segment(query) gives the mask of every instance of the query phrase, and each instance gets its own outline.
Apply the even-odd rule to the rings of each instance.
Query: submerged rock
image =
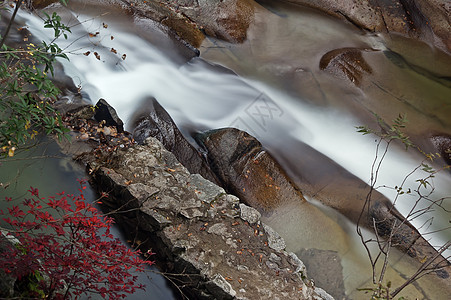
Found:
[[[365,60],[361,52],[367,50],[363,50],[354,48],[344,48],[342,49],[336,49],[324,54],[320,61],[320,69],[328,72],[340,78],[347,79],[359,87],[364,76],[373,72],[372,68]]]
[[[345,289],[343,281],[343,274],[342,276],[343,269],[340,257],[336,251],[313,249],[304,249],[296,253],[305,264],[307,269],[309,270],[309,274],[314,274],[315,284],[320,287],[327,288],[328,292],[336,299],[346,299]]]

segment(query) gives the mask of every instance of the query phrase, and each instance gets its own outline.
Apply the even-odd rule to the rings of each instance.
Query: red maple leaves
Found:
[[[9,250],[4,252],[0,258],[0,269],[20,279],[31,278],[36,286],[27,296],[38,297],[44,296],[48,299],[57,299],[78,298],[84,294],[94,293],[110,299],[126,298],[126,294],[132,293],[137,289],[143,289],[144,286],[136,283],[137,277],[131,274],[134,270],[143,271],[146,265],[152,265],[151,261],[140,259],[140,252],[128,249],[122,242],[111,235],[110,230],[113,220],[100,214],[95,207],[85,201],[82,191],[86,187],[81,180],[80,195],[77,196],[61,193],[47,199],[39,197],[39,191],[33,188],[29,190],[32,198],[23,200],[21,207],[17,206],[8,209],[8,214],[0,210],[0,215],[5,215],[4,221],[9,224],[10,230],[1,232],[7,237],[15,237],[19,242],[8,246]]]

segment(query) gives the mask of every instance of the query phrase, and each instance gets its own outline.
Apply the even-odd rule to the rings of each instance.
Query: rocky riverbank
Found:
[[[210,239],[215,243],[219,243],[222,239],[228,246],[232,245],[229,239],[236,239],[237,234],[219,228],[219,233],[215,233],[220,225],[216,226],[214,230],[209,231],[211,224],[218,225],[220,219],[227,219],[233,226],[236,220],[246,222],[241,215],[241,209],[237,208],[236,201],[216,200],[226,213],[212,211],[220,217],[213,216],[209,218],[211,213],[208,204],[212,210],[215,206],[214,202],[201,200],[195,191],[201,191],[201,186],[196,185],[196,180],[185,174],[171,158],[167,161],[157,154],[162,149],[161,145],[154,146],[153,139],[145,137],[140,140],[141,146],[134,145],[130,136],[121,134],[121,127],[119,123],[93,123],[90,116],[82,117],[78,115],[78,123],[72,126],[81,133],[74,134],[75,142],[85,154],[79,158],[84,160],[89,166],[89,171],[94,177],[97,182],[102,182],[101,186],[109,187],[106,191],[101,187],[100,191],[109,195],[105,202],[111,205],[110,209],[116,209],[124,207],[134,212],[129,214],[118,214],[124,225],[128,224],[130,228],[134,229],[138,226],[144,233],[145,238],[154,241],[164,249],[171,249],[166,251],[183,253],[187,256],[207,256],[213,251],[205,252],[207,245],[202,243],[207,237],[218,236],[219,240]],[[199,8],[206,2],[181,1],[177,3],[165,1],[152,1],[153,5],[157,5],[164,11],[159,15],[155,15],[154,19],[171,28],[180,36],[191,44],[197,46],[205,34],[231,42],[239,42],[246,39],[247,27],[252,22],[251,11],[262,7],[254,4],[244,8],[238,7],[235,1],[222,1],[223,5],[211,5],[207,3],[204,8]],[[319,66],[322,70],[349,81],[357,87],[365,86],[365,77],[373,72],[372,64],[366,61],[365,57],[373,53],[373,49],[361,48],[339,48],[324,54],[319,62]],[[252,203],[252,188],[257,191],[258,196],[265,194],[259,189],[272,190],[264,200],[280,200],[280,197],[271,197],[287,190],[276,190],[281,185],[270,182],[274,177],[270,174],[265,180],[265,186],[258,185],[259,179],[253,179],[250,185],[244,185],[250,175],[242,174],[244,178],[237,179],[233,169],[226,170],[228,163],[221,162],[222,157],[216,157],[209,147],[208,152],[210,162],[218,159],[219,163],[223,168],[214,167],[210,175],[205,177],[216,182],[227,183],[228,188],[236,184],[234,194],[238,194],[242,200]],[[208,288],[209,282],[217,280],[228,283],[236,279],[236,275],[232,276],[222,275],[216,268],[194,271],[195,276],[187,277],[187,282],[194,282],[187,293],[192,293],[197,297],[206,293],[207,297],[218,297],[225,294],[212,294],[216,288]],[[163,167],[151,164],[146,171],[141,170],[135,171],[126,169],[130,161],[127,155],[128,150],[138,156],[142,153],[149,153],[135,167],[142,168],[147,159],[163,163]],[[426,39],[429,33],[425,29],[421,35],[413,35],[419,27],[412,20],[412,24],[406,32],[384,25],[389,33],[397,32],[420,39],[425,39],[443,49],[443,39],[435,40]],[[146,11],[150,6],[139,1],[117,1],[125,4],[129,12],[138,15],[152,16],[152,8]],[[362,25],[351,13],[341,8],[336,16],[343,18],[366,31],[383,32],[382,27]],[[183,144],[183,138],[172,140],[167,134],[161,134],[161,140],[167,149],[177,152],[177,148],[182,149],[189,148],[189,143]],[[209,169],[195,150],[185,160],[195,160],[191,167],[187,166],[191,173],[201,173]],[[242,135],[242,139],[249,143],[247,149],[239,149],[238,154],[242,154],[244,163],[256,161],[248,159],[259,144],[250,137]],[[413,236],[409,227],[405,235],[400,236],[404,250],[410,249],[410,245],[417,240],[417,235],[412,227]],[[264,225],[247,222],[251,227],[238,232],[250,233],[256,230],[256,236],[265,235],[266,230],[259,230]],[[378,218],[385,220],[384,216],[389,213],[387,207],[379,206],[375,212]],[[156,233],[162,228],[172,228],[173,236],[164,235],[164,239]],[[243,255],[243,250],[250,249],[251,258],[256,255],[249,245],[241,248],[233,248],[237,255]],[[171,260],[167,270],[174,270],[179,263],[188,259],[184,257],[179,260]],[[155,181],[155,177],[147,177],[141,182],[139,176],[148,176],[148,173],[157,174],[160,179],[149,186],[147,181]],[[267,265],[284,258],[272,256],[268,253],[262,253],[269,257],[265,264]],[[240,286],[235,286],[230,283],[231,288],[223,284],[222,291],[231,289],[237,294],[237,288],[247,289]],[[265,203],[259,207],[260,201],[255,206],[270,211],[272,205],[279,203]],[[186,198],[178,202],[173,202],[172,197],[189,197],[187,207],[183,207]],[[352,205],[353,212],[347,212],[353,219],[360,212],[359,208]],[[443,139],[434,137],[434,143],[447,149],[447,144],[442,142]],[[192,230],[199,228],[200,235],[195,236],[194,240],[188,239],[184,235],[194,236]],[[144,225],[144,229],[140,227],[144,222],[139,221],[140,225],[133,223],[137,220],[151,221],[152,226]],[[224,22],[209,22],[210,15],[228,21]],[[172,189],[164,187],[164,183],[171,185],[181,183],[181,187]],[[410,251],[411,255],[421,259],[425,253]],[[331,202],[337,204],[335,189],[330,195]],[[285,268],[292,270],[293,266],[289,264],[277,268],[278,273]],[[229,28],[226,22],[240,24],[240,28]],[[247,191],[251,198],[245,199],[238,193]],[[399,13],[401,17],[410,14],[411,10],[403,8],[404,13]],[[327,187],[331,186],[327,176],[321,175],[321,180],[327,182]],[[233,265],[236,259],[228,258],[222,261]],[[224,144],[231,141],[217,138],[218,143]],[[198,244],[203,247],[203,252],[196,251]],[[346,212],[349,207],[335,207]],[[243,18],[244,22],[238,22],[234,17]],[[186,269],[190,269],[190,265],[180,263]],[[174,171],[182,171],[180,175],[174,176]],[[179,240],[183,240],[183,246],[176,245]],[[192,277],[204,277],[196,282]],[[165,202],[158,198],[160,194],[164,196]],[[140,215],[142,206],[148,208]],[[438,275],[444,278],[449,274],[442,273]],[[304,201],[300,192],[296,197]],[[243,11],[243,15],[234,13],[238,10]],[[221,198],[221,193],[215,194],[215,198]],[[151,193],[146,196],[141,196],[146,191]],[[238,283],[243,282],[243,278],[238,277]],[[186,187],[194,186],[194,192]],[[342,185],[337,183],[338,189],[342,189]],[[178,235],[177,231],[183,231],[183,235]],[[244,291],[239,297],[246,297]],[[97,117],[98,121],[103,121],[102,117]],[[407,235],[414,238],[404,239]],[[249,170],[245,164],[243,170]],[[335,176],[341,180],[344,176]],[[303,193],[308,189],[301,188]],[[212,235],[201,235],[205,232]],[[289,194],[297,194],[296,190]],[[260,175],[266,175],[261,170]],[[88,144],[94,146],[92,150]],[[120,202],[125,198],[127,202]],[[181,230],[185,226],[187,231]],[[214,265],[216,261],[209,261]],[[254,289],[250,294],[256,293]],[[415,11],[415,16],[420,15]],[[172,148],[167,145],[172,143]],[[167,213],[168,208],[172,213]],[[128,186],[132,186],[131,192]],[[194,245],[191,249],[191,241]],[[316,165],[310,166],[315,169]],[[202,205],[208,206],[203,209]],[[222,277],[215,276],[221,274]]]
[[[425,41],[447,52],[451,52],[451,21],[450,17],[451,5],[448,1],[440,0],[395,0],[391,1],[351,0],[336,1],[326,0],[317,1],[295,0],[283,0],[286,2],[310,7],[344,20],[367,32],[398,34]],[[245,41],[248,27],[253,21],[255,10],[262,9],[262,5],[269,4],[273,1],[234,0],[216,1],[203,1],[181,0],[176,1],[160,0],[143,1],[135,0],[115,0],[108,4],[123,5],[132,13],[152,19],[170,28],[179,35],[182,40],[186,41],[195,47],[199,47],[206,35],[234,43]],[[42,8],[58,1],[56,0],[33,0],[33,7]],[[90,2],[88,0],[74,2]]]
[[[224,189],[196,174],[191,174],[156,138],[148,137],[141,145],[133,143],[130,136],[120,130],[120,123],[111,107],[106,109],[102,100],[96,113],[88,106],[69,111],[65,120],[73,130],[74,142],[61,145],[64,151],[86,164],[94,185],[103,196],[102,201],[109,211],[114,211],[119,223],[131,236],[138,237],[142,248],[153,250],[164,263],[164,271],[176,275],[183,293],[197,299],[333,299],[323,290],[316,287],[308,278],[307,270],[301,260],[294,254],[285,251],[285,242],[275,231],[260,221],[260,212],[244,204],[236,197],[226,193]]]

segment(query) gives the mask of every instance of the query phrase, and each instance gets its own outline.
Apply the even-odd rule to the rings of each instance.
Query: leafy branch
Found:
[[[48,44],[43,41],[39,46],[29,42],[25,47],[14,48],[7,46],[5,42],[13,25],[17,13],[24,1],[15,1],[15,7],[3,36],[0,36],[0,155],[5,156],[13,156],[17,148],[22,147],[28,140],[32,140],[41,132],[48,135],[55,134],[60,140],[69,130],[64,127],[61,117],[52,106],[60,92],[49,78],[49,74],[53,75],[55,61],[57,57],[68,59],[66,55],[58,45],[53,42]],[[46,15],[45,27],[54,29],[55,39],[62,35],[67,38],[66,32],[71,32],[69,28],[61,22],[61,17],[54,13],[50,16]],[[59,1],[65,5],[67,1]]]
[[[370,289],[373,293],[373,299],[391,299],[397,295],[407,286],[416,280],[433,271],[437,271],[449,264],[447,258],[443,258],[442,254],[451,247],[451,242],[447,242],[431,257],[423,261],[417,272],[410,277],[400,286],[392,291],[390,284],[384,287],[383,282],[385,276],[391,247],[395,246],[395,236],[404,234],[402,228],[411,221],[431,211],[435,208],[440,208],[449,213],[443,204],[449,197],[433,199],[435,189],[432,181],[436,174],[450,166],[436,170],[426,162],[433,161],[436,156],[432,154],[427,154],[419,148],[414,145],[404,130],[408,119],[400,114],[389,126],[379,116],[375,114],[379,129],[373,129],[366,126],[356,126],[357,131],[363,135],[372,134],[379,138],[377,142],[375,156],[371,167],[370,188],[357,223],[357,232],[366,251],[372,268],[372,276],[375,287]],[[395,191],[396,195],[393,200],[393,208],[400,196],[407,196],[414,197],[409,211],[405,217],[392,221],[388,228],[380,229],[374,216],[371,220],[364,220],[363,215],[371,216],[372,200],[374,191],[380,188],[388,188],[384,185],[377,186],[378,177],[383,163],[389,150],[390,145],[395,142],[400,142],[404,145],[406,150],[413,148],[419,150],[425,157],[421,163],[405,176],[400,186],[388,187]],[[414,188],[405,188],[407,182],[418,171],[423,171],[427,175],[414,181],[419,184]],[[371,221],[375,234],[375,238],[365,236],[362,230],[363,222]],[[372,250],[369,244],[377,244],[377,251]],[[385,238],[381,237],[380,230],[389,231],[384,233]],[[380,260],[382,265],[380,271],[376,271]],[[421,208],[425,203],[430,203]]]
[[[9,228],[1,228],[1,234],[14,243],[6,243],[8,250],[3,252],[0,258],[0,270],[18,279],[18,284],[24,285],[22,290],[18,291],[21,297],[37,297],[49,299],[59,299],[78,298],[84,294],[96,293],[105,298],[117,299],[144,287],[136,283],[137,277],[131,274],[132,269],[142,273],[146,265],[150,265],[154,262],[141,259],[139,250],[129,250],[122,242],[111,235],[110,230],[113,220],[100,214],[95,208],[84,199],[83,191],[86,187],[82,180],[78,196],[59,192],[55,197],[41,198],[37,189],[30,187],[31,198],[26,198],[21,205],[12,205],[7,212],[0,211],[0,215],[4,216],[3,220],[8,224]],[[153,254],[148,251],[147,256]]]

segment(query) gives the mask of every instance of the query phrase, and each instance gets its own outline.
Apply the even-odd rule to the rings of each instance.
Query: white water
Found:
[[[69,41],[59,40],[58,44],[74,55],[69,55],[70,62],[62,60],[66,74],[73,78],[75,84],[80,86],[94,103],[100,98],[106,99],[117,111],[126,124],[145,98],[151,96],[155,97],[165,108],[184,132],[233,126],[247,131],[258,138],[265,145],[284,145],[290,139],[300,140],[327,156],[364,181],[368,183],[375,152],[374,138],[357,134],[354,127],[360,122],[351,115],[331,109],[317,109],[307,105],[300,99],[294,98],[256,79],[247,80],[206,64],[197,58],[186,64],[181,64],[173,59],[175,54],[168,55],[169,49],[155,46],[117,23],[89,16],[79,15],[75,18],[81,21],[88,20],[73,28]],[[379,183],[391,186],[400,185],[405,176],[418,165],[419,157],[412,157],[400,149],[390,149],[379,175]],[[23,12],[19,15],[25,19],[36,38],[51,41],[53,31],[43,29],[42,20]],[[439,198],[451,195],[449,174],[436,176],[434,183]],[[423,233],[448,227],[448,217],[445,213],[435,217],[432,227],[424,226],[420,229]],[[432,245],[441,245],[450,238],[449,229],[439,235],[430,235]],[[264,103],[273,110],[258,111],[271,117],[263,118],[253,114],[257,105]],[[414,174],[404,188],[414,189],[418,184],[414,181],[425,174]],[[412,206],[404,200],[396,206],[405,215]],[[412,221],[415,226],[420,227],[431,215],[426,215]],[[384,189],[380,191],[390,199],[395,198],[394,190]],[[101,32],[97,37],[87,37],[87,33]],[[101,59],[96,59],[92,52],[98,52]],[[110,48],[115,48],[119,54],[110,53]],[[87,51],[91,51],[89,57],[81,54]],[[103,22],[108,23],[108,28],[103,28]],[[121,59],[122,53],[127,55],[125,60]],[[74,38],[79,40],[72,44]]]
[[[138,36],[139,29],[124,27],[123,20],[97,18],[72,28],[71,41],[59,41],[60,46],[70,45],[74,38],[78,41],[65,50],[73,52],[70,63],[63,61],[65,71],[94,103],[100,98],[104,98],[115,107],[122,119],[127,122],[146,97],[153,96],[164,106],[184,133],[228,126],[234,126],[247,131],[257,137],[265,145],[275,151],[287,147],[293,139],[302,141],[327,156],[364,181],[368,182],[375,147],[374,138],[357,134],[354,127],[361,122],[351,114],[331,108],[317,108],[307,104],[302,99],[287,95],[284,91],[270,86],[261,78],[246,79],[235,76],[219,68],[210,66],[198,59],[185,64],[171,48],[156,44]],[[393,186],[398,185],[409,172],[418,164],[419,158],[406,155],[402,149],[391,149],[379,176],[379,183]],[[43,21],[25,13],[20,13],[38,39],[51,40],[52,30],[41,31]],[[434,227],[422,227],[421,232],[428,232],[448,226],[449,216],[435,211]],[[451,195],[448,174],[433,179],[438,192],[443,196]],[[449,230],[438,235],[431,235],[433,245],[439,245],[451,238]],[[403,213],[408,212],[410,206],[405,202],[399,202],[397,208]],[[327,232],[337,245],[346,238],[333,236],[333,232]],[[429,217],[414,220],[414,225],[418,227]],[[296,212],[290,211],[280,217],[287,218],[290,212],[293,220],[297,218]],[[384,188],[383,193],[392,200],[394,193]],[[78,20],[89,20],[91,16],[77,15]],[[86,32],[98,32],[98,37],[88,37]],[[301,228],[295,227],[292,236],[299,235]],[[414,180],[422,176],[415,174],[409,186],[415,185]],[[94,50],[99,53],[101,60],[97,60],[93,54]],[[91,50],[91,55],[87,57],[81,53]],[[118,51],[117,55],[110,52],[112,46]],[[319,230],[311,232],[321,234],[322,227],[318,226]],[[158,31],[157,26],[150,26],[150,30]],[[108,23],[108,28],[103,28],[103,22]],[[344,269],[347,263],[345,256],[343,261]],[[120,59],[123,54],[127,55],[125,60]],[[263,119],[258,113],[267,114]],[[321,241],[321,243],[332,243],[332,241]],[[358,255],[352,252],[348,257]],[[352,278],[356,281],[362,278]]]

